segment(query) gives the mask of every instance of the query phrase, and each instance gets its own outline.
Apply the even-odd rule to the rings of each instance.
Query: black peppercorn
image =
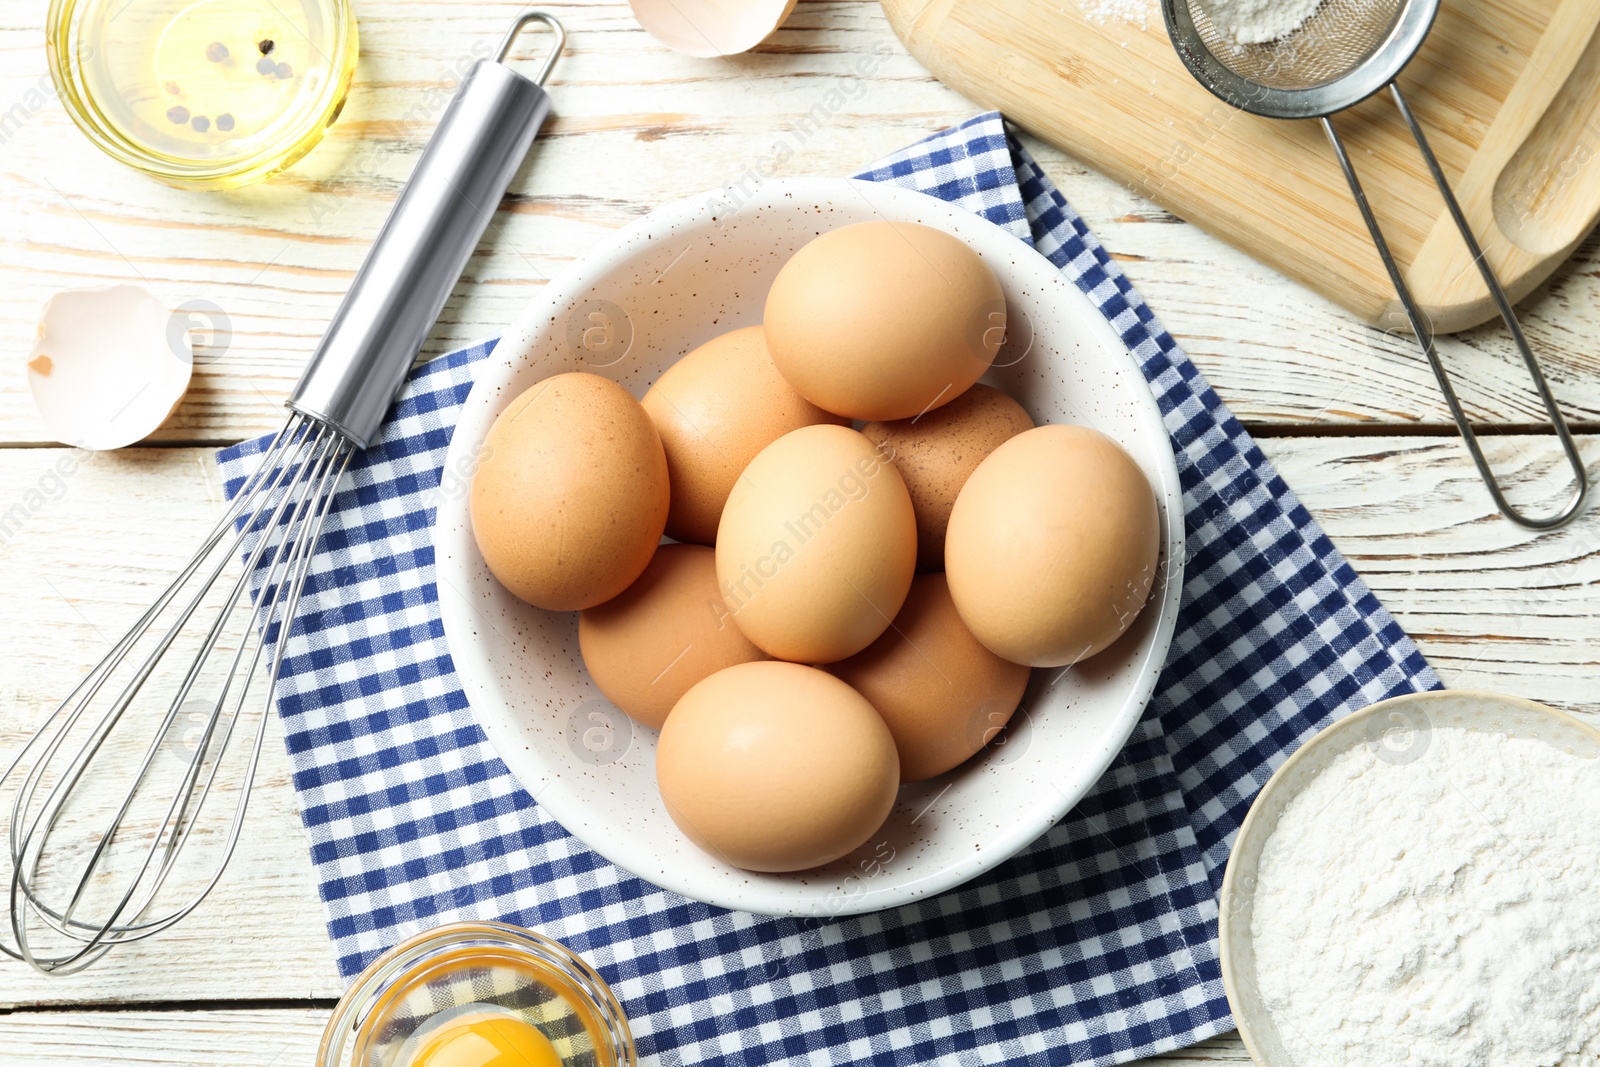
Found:
[[[293,70],[290,64],[286,63],[279,63],[276,67],[276,76],[280,79],[287,79],[293,76]]]
[[[205,116],[195,116],[190,123],[191,127],[197,132],[204,133],[210,128],[210,120]]]
[[[169,121],[175,124],[184,124],[188,122],[190,117],[190,113],[188,109],[180,104],[169,109],[166,114]]]
[[[225,45],[220,42],[213,42],[206,48],[206,57],[212,62],[216,63],[224,61],[229,55],[229,51]]]
[[[255,66],[258,73],[265,75],[269,75],[274,73],[276,68],[275,62],[269,58],[263,57],[257,61]]]
[[[219,131],[226,132],[231,131],[234,127],[235,121],[233,117],[230,113],[224,113],[216,117],[216,125]]]
[[[275,47],[275,42],[271,39],[262,39],[257,46],[261,56],[270,55]]]

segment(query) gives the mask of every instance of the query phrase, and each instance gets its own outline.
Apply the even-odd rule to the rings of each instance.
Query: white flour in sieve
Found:
[[[1339,756],[1286,806],[1260,857],[1252,929],[1259,990],[1295,1067],[1573,1067],[1594,1064],[1600,1053],[1600,763],[1564,753],[1546,742],[1438,727],[1412,737],[1427,748],[1411,763],[1385,747],[1360,747]]]
[[[1202,7],[1217,28],[1226,36],[1241,44],[1265,43],[1275,41],[1298,29],[1319,7],[1323,0],[1200,0]]]

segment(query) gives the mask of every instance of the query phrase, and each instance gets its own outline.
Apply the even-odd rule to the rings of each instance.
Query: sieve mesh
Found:
[[[1187,6],[1201,44],[1222,64],[1242,79],[1274,89],[1302,90],[1334,83],[1358,69],[1387,38],[1406,4],[1406,0],[1325,0],[1299,28],[1269,43],[1238,44],[1229,28],[1212,19],[1207,0],[1177,0]]]

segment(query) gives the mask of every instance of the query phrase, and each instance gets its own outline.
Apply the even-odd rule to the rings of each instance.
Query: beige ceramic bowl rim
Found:
[[[382,953],[353,978],[326,1022],[314,1063],[319,1067],[338,1067],[357,1012],[370,1009],[371,1002],[433,957],[418,953],[464,940],[495,941],[502,949],[523,953],[547,968],[554,965],[532,950],[551,955],[567,966],[565,977],[576,981],[579,991],[587,994],[588,1007],[617,1031],[610,1036],[617,1041],[618,1063],[632,1066],[637,1062],[632,1035],[624,1012],[614,992],[595,968],[559,941],[527,928],[492,920],[462,920],[426,929],[404,940]]]
[[[1218,898],[1219,922],[1219,960],[1224,989],[1235,1026],[1253,1062],[1260,1067],[1293,1067],[1268,1060],[1249,1022],[1257,1012],[1266,1013],[1259,1004],[1247,1004],[1239,992],[1238,962],[1233,953],[1230,917],[1237,909],[1231,905],[1237,895],[1245,892],[1240,883],[1256,872],[1253,864],[1248,871],[1233,862],[1233,857],[1242,853],[1241,845],[1259,833],[1276,790],[1281,790],[1295,769],[1353,730],[1364,729],[1366,722],[1395,708],[1436,703],[1446,699],[1476,699],[1507,706],[1547,718],[1588,735],[1600,746],[1600,730],[1569,713],[1526,698],[1479,690],[1442,689],[1404,694],[1376,702],[1326,726],[1305,743],[1276,770],[1254,800],[1236,836]]]
[[[351,0],[314,0],[332,13],[338,33],[330,50],[336,75],[327,79],[314,111],[309,111],[306,121],[263,149],[209,163],[169,161],[145,149],[138,141],[116,132],[99,113],[98,104],[84,93],[81,83],[68,73],[74,65],[66,53],[78,35],[76,15],[82,0],[51,0],[46,17],[46,46],[48,69],[59,100],[76,127],[98,148],[113,159],[161,181],[185,187],[238,186],[265,179],[293,165],[316,147],[343,109],[353,81],[354,63],[346,60],[359,52],[359,31]]]

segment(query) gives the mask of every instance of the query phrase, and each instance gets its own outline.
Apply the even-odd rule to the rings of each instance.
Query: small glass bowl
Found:
[[[47,14],[46,41],[49,69],[62,103],[77,126],[109,156],[171,185],[229,189],[259,181],[295,163],[318,144],[345,105],[358,57],[358,31],[349,0],[52,0]]]
[[[410,1037],[443,1013],[454,1013],[471,1004],[514,1014],[538,1028],[555,1046],[565,1067],[637,1067],[632,1037],[621,1007],[599,973],[559,943],[528,930],[496,922],[460,922],[439,927],[402,942],[378,958],[356,978],[328,1021],[317,1056],[317,1067],[406,1067],[398,1060]]]

